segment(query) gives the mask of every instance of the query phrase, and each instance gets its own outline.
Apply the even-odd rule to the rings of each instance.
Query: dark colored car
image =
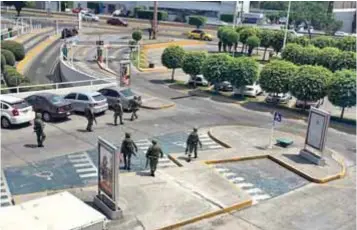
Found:
[[[128,25],[128,23],[120,18],[116,17],[115,18],[111,18],[107,20],[107,24],[114,25],[124,26],[127,27]]]
[[[71,37],[78,35],[78,33],[77,29],[74,28],[72,29],[65,28],[62,30],[61,37],[63,39]]]
[[[66,100],[61,96],[51,93],[39,93],[27,97],[25,100],[27,102],[32,106],[35,112],[43,114],[42,115],[43,120],[47,122],[52,120],[56,118],[66,118],[71,115],[72,111],[72,107],[70,102]]]
[[[230,82],[226,81],[219,83],[215,85],[215,90],[224,91],[233,91],[233,87]]]
[[[109,107],[112,107],[113,104],[116,103],[117,99],[120,98],[124,110],[129,110],[129,101],[134,98],[135,94],[132,92],[130,88],[120,88],[113,86],[115,87],[109,87],[98,90],[101,94],[107,98],[107,100]]]

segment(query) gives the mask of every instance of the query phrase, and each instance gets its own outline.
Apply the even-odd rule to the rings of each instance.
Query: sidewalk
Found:
[[[54,29],[50,27],[46,28],[33,30],[33,32],[20,36],[14,39],[13,41],[15,41],[19,43],[23,44],[31,40],[35,37],[39,35],[40,34],[48,32]]]

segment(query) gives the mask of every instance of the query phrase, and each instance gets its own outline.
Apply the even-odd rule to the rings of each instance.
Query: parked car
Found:
[[[109,107],[112,107],[119,97],[121,100],[121,102],[124,110],[129,110],[129,101],[134,98],[135,94],[132,92],[130,88],[120,88],[113,86],[114,87],[109,87],[98,90],[101,94],[107,98],[107,100]]]
[[[9,128],[13,125],[28,123],[35,119],[35,113],[33,110],[32,106],[22,99],[11,96],[5,95],[0,95],[1,113],[0,111],[1,117],[1,127],[4,128]]]
[[[224,91],[233,91],[233,87],[230,82],[226,81],[224,81],[215,85],[215,90]]]
[[[336,31],[334,35],[337,36],[349,36],[349,34],[345,32],[341,31],[337,31],[337,33]]]
[[[308,109],[312,107],[310,106],[314,107],[318,107],[319,106],[319,102],[317,101],[307,101],[306,103],[306,107],[304,108]],[[295,107],[298,108],[303,108],[305,104],[305,101],[300,100],[296,100]]]
[[[203,75],[197,75],[196,77],[194,76],[190,76],[190,78],[188,82],[189,85],[194,85],[195,82],[196,84],[197,85],[204,86],[208,86],[209,84],[207,80],[205,79]]]
[[[31,105],[32,105],[33,109],[36,113],[41,113],[42,115],[42,119],[47,122],[57,118],[66,118],[71,115],[72,110],[72,106],[70,102],[66,100],[61,96],[51,93],[37,93],[39,94],[32,95],[25,98],[25,101]]]
[[[62,31],[61,38],[63,39],[72,37],[78,35],[78,30],[74,28],[72,29],[64,28]]]
[[[107,24],[114,25],[124,26],[127,27],[128,25],[128,23],[122,19],[118,17],[114,17],[116,18],[111,18],[107,20]]]
[[[80,13],[83,9],[84,8],[79,7],[77,8],[72,9],[72,13],[76,13],[76,14]]]
[[[273,93],[269,93],[265,100],[268,103],[285,104],[287,104],[292,98],[292,97],[289,93],[283,94],[284,93],[275,94]]]
[[[243,88],[235,88],[234,90],[234,94],[249,96],[255,97],[263,92],[260,86],[260,85],[255,82],[254,81],[253,85],[248,85]]]
[[[97,22],[99,21],[99,17],[97,15],[90,13],[82,13],[81,11],[82,15],[82,19],[85,21],[93,21]]]
[[[201,30],[195,29],[197,30],[194,30],[188,33],[188,38],[193,39],[197,39],[209,41],[212,41],[212,35],[205,32]]]
[[[106,110],[108,110],[108,105],[107,100],[101,93],[97,92],[74,92],[67,94],[64,98],[69,101],[70,101],[72,105],[73,111],[82,112],[84,112],[86,107],[88,107],[90,103],[93,107],[95,115],[96,114],[101,113],[105,113]]]

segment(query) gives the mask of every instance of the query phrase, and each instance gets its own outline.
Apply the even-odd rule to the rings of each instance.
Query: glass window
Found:
[[[56,96],[52,96],[50,99],[50,102],[54,104],[58,104],[64,101],[64,99],[60,96],[54,95]]]
[[[75,99],[76,97],[76,93],[72,93],[68,94],[65,98],[66,99]]]
[[[109,90],[108,92],[108,96],[113,97],[118,97],[118,92],[114,90]]]
[[[96,101],[101,101],[106,99],[103,95],[99,94],[91,97]]]
[[[107,89],[103,89],[98,91],[100,92],[100,93],[106,96],[108,95],[108,90]]]
[[[120,91],[125,97],[129,97],[134,96],[134,93],[130,90],[132,89],[127,88],[129,89],[125,89]]]
[[[86,95],[80,94],[78,96],[78,100],[87,101],[88,101],[88,97]]]
[[[28,101],[31,105],[32,103],[32,105],[36,103],[36,96],[31,96],[27,98],[26,101]]]
[[[2,104],[1,102],[1,109],[9,109],[9,106],[5,104]]]
[[[20,101],[15,103],[10,104],[11,107],[18,109],[22,109],[28,107],[29,107],[28,103],[27,103],[24,101]]]

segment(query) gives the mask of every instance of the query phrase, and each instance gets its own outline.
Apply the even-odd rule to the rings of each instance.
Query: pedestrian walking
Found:
[[[189,153],[188,154],[188,162],[192,161],[191,160],[191,155],[193,151],[194,153],[194,158],[197,158],[197,149],[198,143],[200,146],[202,150],[202,144],[200,140],[197,132],[197,128],[193,128],[193,132],[190,133],[187,139],[186,143],[186,147],[185,154]]]
[[[121,153],[123,154],[124,158],[124,169],[127,169],[129,172],[131,165],[131,157],[132,155],[136,156],[136,151],[137,153],[138,149],[136,145],[132,139],[131,140],[131,136],[129,133],[125,133],[125,138],[122,142],[121,147]]]
[[[137,111],[139,110],[140,105],[138,99],[137,95],[136,97],[135,95],[134,98],[130,100],[130,107],[132,111],[131,121],[135,120],[133,119],[138,119]]]
[[[36,113],[36,117],[34,121],[34,132],[35,132],[37,137],[37,141],[38,147],[44,147],[43,143],[46,138],[46,136],[44,132],[44,128],[45,124],[43,122],[41,118],[43,116],[39,113]]]
[[[116,103],[113,105],[114,115],[114,124],[115,126],[119,125],[117,123],[118,116],[120,119],[120,123],[121,125],[125,124],[123,122],[123,108],[120,98],[118,98]]]
[[[87,126],[86,130],[89,132],[92,132],[93,120],[97,125],[97,123],[94,113],[92,105],[87,106],[84,112],[88,122],[87,121]]]
[[[147,151],[146,156],[147,159],[146,168],[149,162],[150,166],[151,176],[155,177],[155,173],[159,159],[159,157],[162,158],[163,156],[163,152],[161,148],[154,139],[153,141],[152,139],[152,144]]]

